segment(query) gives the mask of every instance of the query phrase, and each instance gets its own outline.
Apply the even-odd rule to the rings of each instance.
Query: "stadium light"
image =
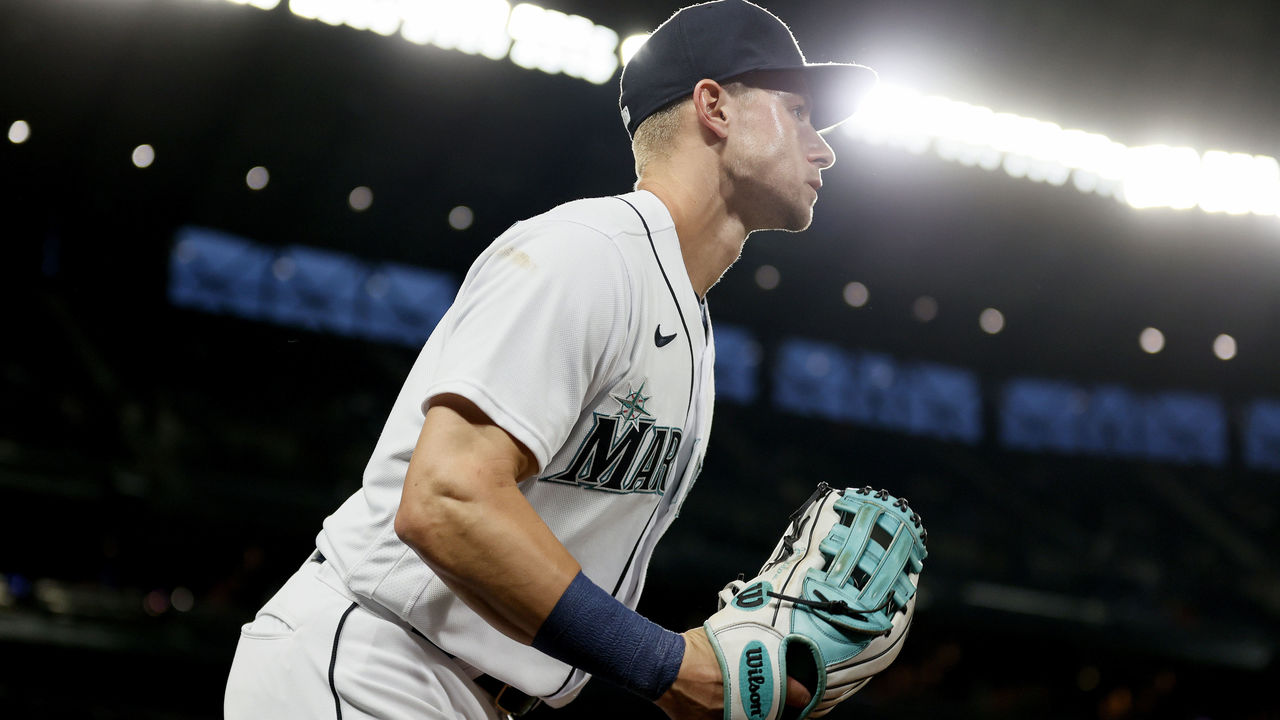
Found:
[[[1280,165],[1274,157],[1213,150],[1201,154],[1192,149],[1154,145],[1130,148],[1105,136],[1040,120],[882,83],[867,98],[858,114],[843,127],[849,137],[922,155],[931,149],[941,159],[991,171],[1002,169],[1010,177],[1059,186],[1069,183],[1079,191],[1114,198],[1138,209],[1199,207],[1209,213],[1280,216]],[[647,40],[648,34],[633,34],[620,43],[616,31],[581,17],[522,2],[513,8],[506,0],[288,0],[288,10],[299,17],[370,32],[498,60],[507,58],[524,68],[564,74],[598,84],[607,83]],[[270,11],[280,5],[280,0],[226,0]]]
[[[333,26],[344,25],[353,29],[371,31],[386,36],[394,34],[400,27],[402,20],[399,0],[362,0],[358,2],[351,0],[289,0],[289,11],[300,17],[320,21]]]
[[[143,169],[150,167],[153,163],[155,159],[155,152],[152,146],[148,144],[143,144],[134,148],[131,154],[131,160],[136,167]]]
[[[358,186],[351,191],[348,196],[348,204],[351,209],[356,212],[363,212],[367,210],[371,207],[373,200],[373,194],[370,188],[366,186]]]
[[[269,172],[265,167],[259,166],[255,166],[246,173],[246,185],[253,190],[261,190],[265,188],[269,182],[270,178]]]
[[[470,207],[463,205],[453,207],[448,214],[448,223],[450,227],[456,230],[465,230],[471,227],[474,221],[474,212]]]
[[[1157,329],[1152,327],[1147,327],[1142,330],[1139,336],[1139,344],[1142,350],[1149,354],[1157,354],[1163,350],[1165,346],[1165,337],[1163,333]]]
[[[513,6],[503,0],[289,0],[289,10],[298,17],[390,36],[397,34],[409,42],[484,56],[495,60],[508,58],[519,66],[554,74],[561,73],[597,84],[609,82],[619,66],[617,32],[578,15],[571,15],[526,3]]]
[[[562,73],[598,84],[603,84],[612,78],[618,67],[618,36],[613,30],[596,25],[584,17],[541,8],[527,3],[522,3],[511,10],[508,31],[513,41],[509,59],[522,67],[550,73]]]
[[[625,65],[648,39],[650,35],[649,33],[643,33],[630,36],[623,40],[619,47],[619,52],[621,64]]]
[[[1224,361],[1232,360],[1237,355],[1237,344],[1235,340],[1231,335],[1225,334],[1220,334],[1215,339],[1213,345],[1213,349],[1215,356]]]
[[[994,308],[986,308],[979,314],[979,325],[982,330],[988,334],[993,335],[997,334],[1003,330],[1005,325],[1005,320],[1003,314],[998,310]]]
[[[30,124],[23,120],[17,120],[12,123],[8,130],[8,138],[11,143],[16,144],[21,144],[25,142],[29,139],[31,132]]]
[[[866,285],[860,282],[854,281],[845,285],[842,294],[845,301],[849,306],[856,308],[860,308],[866,305],[869,299],[869,290]]]
[[[1267,215],[1280,215],[1280,167],[1275,158],[1214,150],[1201,154],[1191,148],[1157,145],[1130,148],[1103,135],[974,105],[938,96],[926,96],[906,88],[882,83],[869,95],[858,114],[843,126],[846,135],[874,145],[883,145],[919,154],[931,149],[944,160],[991,170],[1002,168],[1011,177],[1061,186],[1069,180],[1078,191],[1116,198],[1137,209],[1156,208],[1186,209],[1197,206],[1207,212]]]
[[[780,284],[780,271],[773,265],[766,264],[760,266],[755,273],[754,278],[757,286],[764,290],[773,290]]]
[[[1193,149],[1184,147],[1171,147],[1164,145],[1129,148],[1123,186],[1124,201],[1132,207],[1139,209],[1158,207],[1186,209],[1196,206],[1196,181],[1200,166],[1200,157]]]
[[[408,3],[403,7],[403,23],[399,32],[404,39],[419,44],[431,44],[438,47],[499,60],[506,57],[512,40],[506,30],[511,8],[505,0],[472,0],[466,3],[431,0],[426,2]]]
[[[263,10],[274,10],[279,4],[280,0],[227,0],[231,3],[241,5],[248,5]]]

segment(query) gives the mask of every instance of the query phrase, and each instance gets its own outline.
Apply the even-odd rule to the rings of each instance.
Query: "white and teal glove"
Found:
[[[797,720],[824,715],[864,686],[898,656],[912,620],[927,536],[919,515],[909,508],[907,501],[870,488],[836,490],[822,482],[803,508],[798,509],[771,557],[754,579],[730,583],[720,594],[721,609],[703,624],[721,665],[725,687],[725,720]],[[814,697],[804,708],[786,707],[787,676],[802,682]]]

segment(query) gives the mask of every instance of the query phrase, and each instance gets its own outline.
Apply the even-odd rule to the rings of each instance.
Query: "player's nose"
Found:
[[[809,162],[816,166],[820,170],[824,170],[832,166],[836,160],[835,152],[822,135],[813,130],[810,136],[807,158]]]

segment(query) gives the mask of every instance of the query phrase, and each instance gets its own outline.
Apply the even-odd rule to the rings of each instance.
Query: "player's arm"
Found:
[[[517,483],[537,471],[537,463],[531,452],[493,422],[471,402],[457,395],[443,395],[433,398],[407,471],[400,507],[395,518],[395,529],[400,539],[411,547],[468,606],[501,632],[528,645],[580,569],[579,564],[553,534],[518,489]]]
[[[441,395],[432,401],[410,464],[395,525],[396,533],[422,557],[460,598],[497,629],[520,642],[530,644],[566,662],[648,696],[674,718],[722,717],[723,695],[721,670],[703,630],[699,627],[678,636],[653,625],[580,575],[580,567],[520,493],[516,483],[537,471],[533,455],[469,401],[457,395]],[[655,679],[674,663],[679,672],[654,691]]]

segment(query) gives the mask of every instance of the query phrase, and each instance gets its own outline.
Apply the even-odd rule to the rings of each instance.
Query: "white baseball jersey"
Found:
[[[653,548],[674,517],[700,470],[712,420],[714,347],[709,320],[691,285],[671,216],[656,195],[643,190],[621,196],[574,201],[511,227],[484,251],[470,269],[453,304],[426,343],[403,386],[365,472],[362,488],[326,519],[317,546],[360,602],[385,608],[453,656],[528,693],[560,706],[574,697],[588,676],[501,634],[456,598],[414,551],[399,540],[392,527],[407,469],[431,398],[446,392],[464,396],[533,452],[541,472],[519,488],[590,578],[632,609],[637,605]]]

